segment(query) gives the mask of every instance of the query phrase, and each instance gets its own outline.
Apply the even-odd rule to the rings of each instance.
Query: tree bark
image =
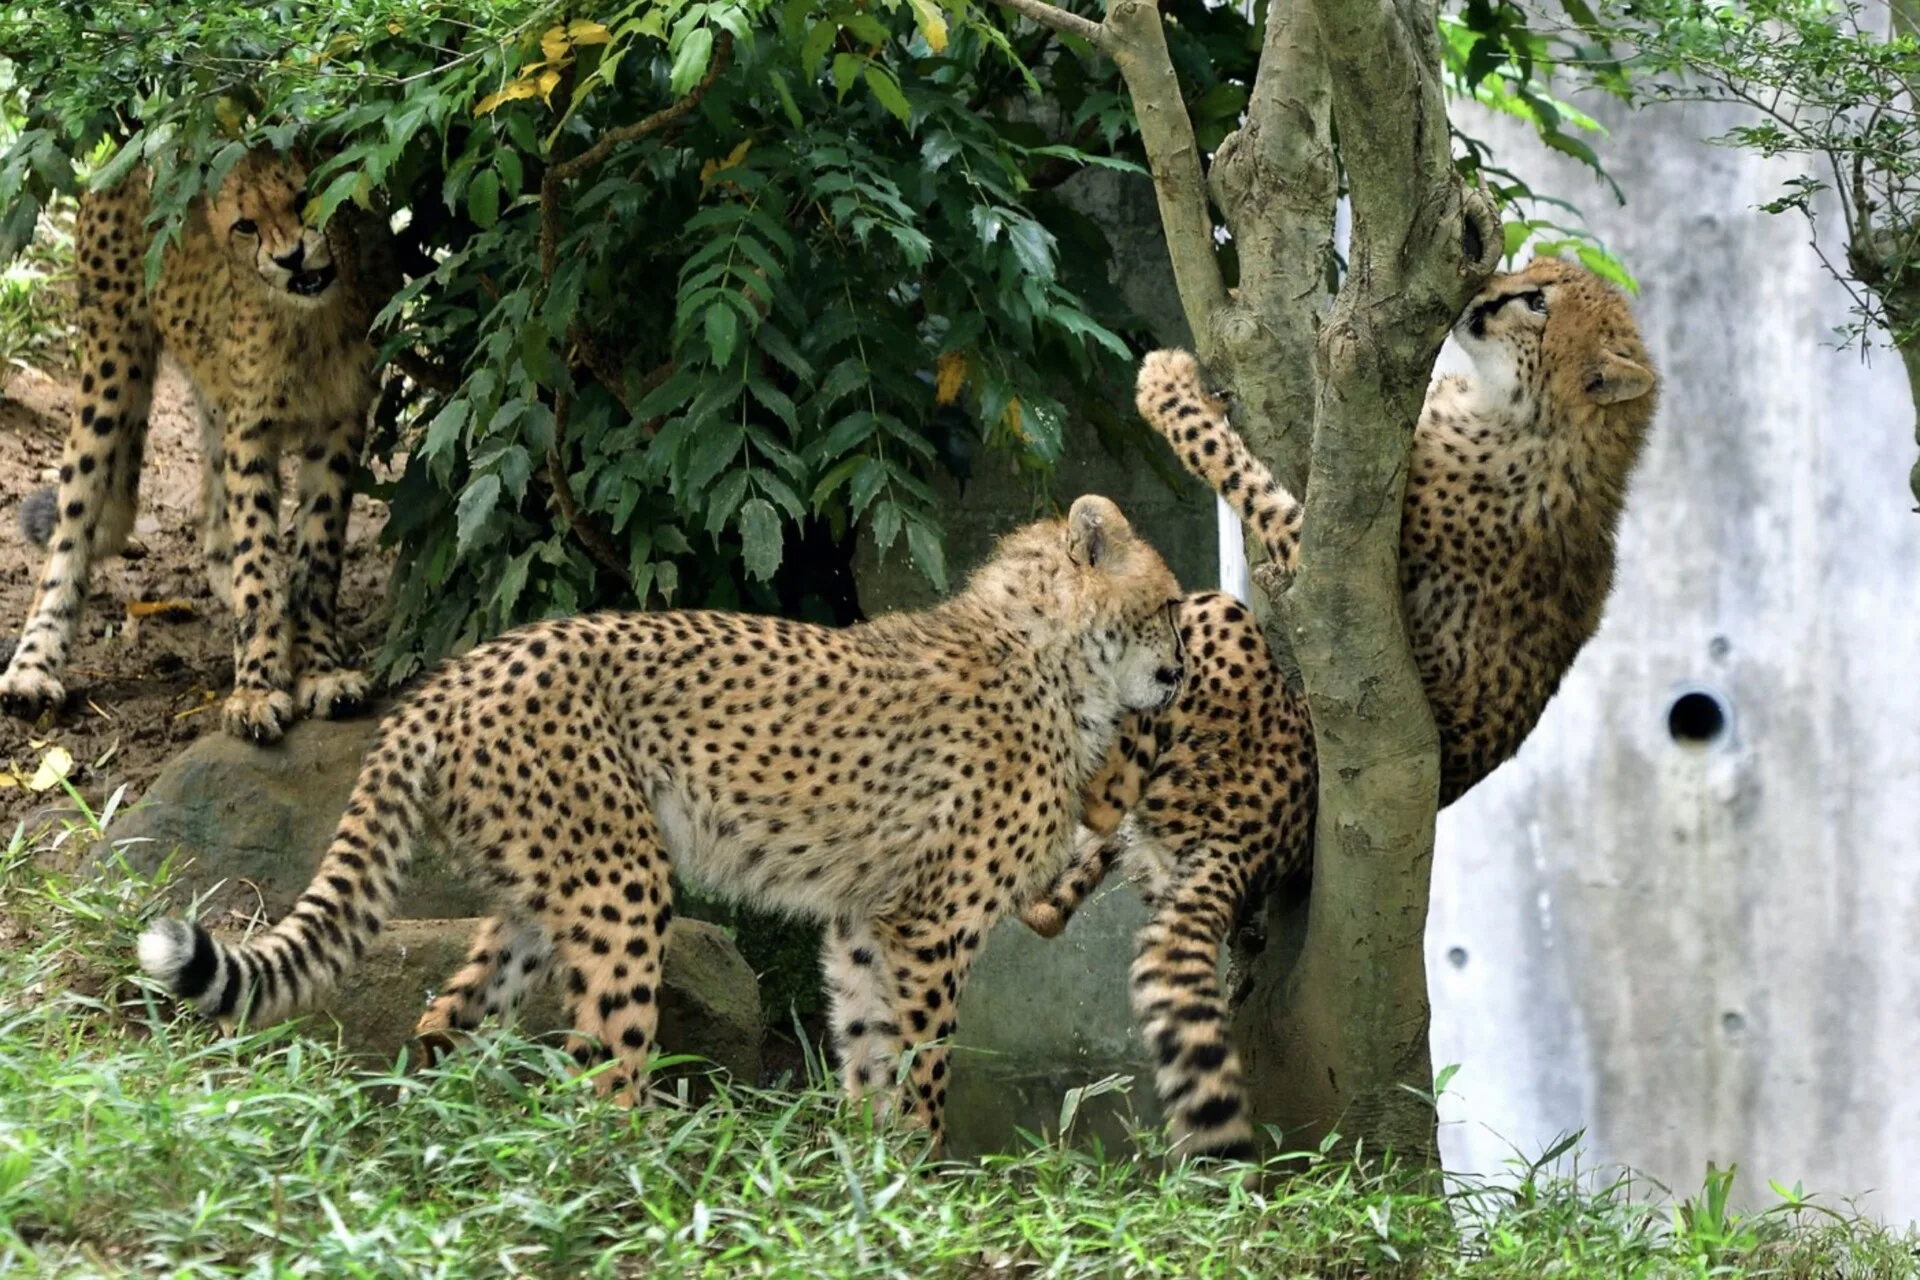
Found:
[[[1256,1118],[1281,1124],[1295,1149],[1337,1129],[1349,1145],[1437,1165],[1436,1115],[1421,1095],[1432,1085],[1424,941],[1439,774],[1438,736],[1406,635],[1397,565],[1401,516],[1412,434],[1434,361],[1451,323],[1491,272],[1502,243],[1491,200],[1463,187],[1452,165],[1433,0],[1275,0],[1247,121],[1216,155],[1211,181],[1240,253],[1241,289],[1233,300],[1221,288],[1197,151],[1154,8],[1144,0],[1114,0],[1098,28],[1037,0],[1005,0],[1021,13],[1088,39],[1120,64],[1141,121],[1182,299],[1202,360],[1234,390],[1248,444],[1284,479],[1308,475],[1299,575],[1276,601],[1275,640],[1297,660],[1312,715],[1319,766],[1318,813],[1308,922],[1298,947],[1272,946],[1255,957],[1235,1024]],[[1337,176],[1331,138],[1337,124],[1355,225],[1348,274],[1323,324]]]

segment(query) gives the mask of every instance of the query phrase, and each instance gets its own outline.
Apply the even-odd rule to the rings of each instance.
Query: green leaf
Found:
[[[493,608],[501,618],[512,617],[514,608],[523,592],[529,568],[534,552],[530,550],[509,558],[493,597]]]
[[[89,191],[101,191],[113,187],[125,179],[141,158],[146,137],[144,130],[137,130],[124,141],[111,160],[94,173],[89,183]]]
[[[812,26],[802,47],[800,69],[809,76],[813,75],[839,33],[838,24],[823,19]]]
[[[465,555],[495,509],[501,489],[501,481],[499,475],[489,473],[472,480],[461,494],[457,506],[457,552],[461,557]]]
[[[812,498],[813,505],[816,511],[822,510],[834,491],[846,483],[867,459],[861,455],[843,460],[828,471],[815,488]]]
[[[766,73],[773,84],[781,104],[783,113],[795,131],[804,131],[805,122],[784,75],[777,69],[769,69]],[[830,24],[821,23],[820,28],[831,32],[832,28]]]
[[[717,482],[708,497],[705,527],[710,534],[717,535],[724,530],[745,497],[749,480],[749,472],[743,468],[728,473]]]
[[[1189,110],[1194,122],[1237,118],[1245,108],[1248,100],[1247,90],[1242,85],[1228,81],[1221,81],[1213,86],[1194,101]]]
[[[1020,217],[1009,222],[1009,240],[1023,272],[1044,281],[1051,281],[1054,277],[1054,236],[1034,219]]]
[[[988,206],[976,205],[970,211],[971,220],[983,247],[990,247],[997,239],[1004,226],[1004,221],[1001,211]]]
[[[814,376],[813,368],[779,327],[770,322],[760,326],[755,335],[756,343],[797,378],[810,383]]]
[[[738,343],[740,325],[739,318],[733,307],[725,302],[718,302],[708,307],[704,314],[705,335],[715,365],[724,368],[730,364]]]
[[[893,74],[875,61],[866,65],[864,76],[870,90],[882,105],[904,124],[911,124],[912,108]]]
[[[858,79],[864,64],[864,60],[853,54],[843,52],[835,55],[832,65],[832,74],[838,97],[843,100],[850,86]]]
[[[739,512],[738,525],[743,541],[743,561],[749,575],[762,581],[770,581],[781,563],[783,548],[783,536],[779,515],[770,502],[759,496],[744,503]]]
[[[898,539],[903,523],[903,514],[898,504],[891,501],[882,501],[874,509],[870,524],[872,534],[877,550],[883,553],[891,548]]]
[[[674,58],[670,74],[670,90],[676,97],[686,95],[704,75],[708,69],[714,38],[711,28],[699,27],[689,33]]]
[[[938,530],[916,519],[907,523],[906,532],[909,551],[916,566],[937,591],[944,593],[948,589],[941,534]]]
[[[927,170],[937,172],[962,151],[962,144],[954,134],[945,130],[935,130],[929,134],[922,148],[922,162]]]
[[[697,492],[713,480],[738,454],[744,441],[744,433],[736,423],[715,427],[705,432],[696,444],[685,475],[685,484],[688,492]]]
[[[444,452],[450,447],[466,424],[470,414],[470,405],[465,399],[456,399],[446,404],[434,418],[429,425],[421,451],[424,458],[432,458]]]
[[[475,224],[483,229],[491,228],[498,222],[500,202],[500,180],[496,171],[490,168],[479,172],[474,176],[467,189],[467,203],[469,212]]]
[[[867,457],[861,460],[849,490],[849,505],[856,520],[877,495],[888,478],[886,467],[877,458]]]

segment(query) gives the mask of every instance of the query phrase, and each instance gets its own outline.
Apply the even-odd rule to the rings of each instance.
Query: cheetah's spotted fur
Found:
[[[938,1143],[956,1006],[973,956],[994,921],[1029,900],[1066,862],[1083,798],[1125,714],[1166,706],[1182,679],[1174,618],[1180,588],[1161,560],[1105,498],[1084,497],[1067,516],[1010,533],[958,596],[924,613],[892,615],[842,630],[715,612],[604,614],[538,624],[507,634],[446,665],[384,723],[318,875],[285,920],[242,946],[219,944],[197,926],[164,920],[141,939],[142,964],[175,991],[221,1019],[270,1020],[311,1001],[339,980],[389,914],[417,838],[434,828],[502,902],[460,971],[419,1020],[423,1037],[463,1031],[509,1006],[551,967],[565,975],[581,1063],[610,1050],[616,1064],[601,1078],[631,1101],[653,1042],[671,868],[733,897],[822,919],[832,1027],[850,1094],[893,1084],[897,1058],[911,1049],[909,1105]]]
[[[318,231],[300,223],[306,170],[294,159],[259,150],[242,158],[211,197],[195,204],[151,291],[144,276],[149,177],[139,170],[117,187],[84,198],[74,228],[82,382],[61,469],[51,553],[34,607],[0,684],[0,707],[29,720],[66,700],[61,678],[95,562],[122,549],[132,528],[156,364],[163,351],[185,367],[201,418],[203,545],[215,595],[231,600],[235,614],[235,686],[223,716],[229,731],[263,742],[276,740],[298,711],[332,716],[355,709],[366,696],[365,680],[347,662],[333,619],[353,477],[375,388],[369,324],[397,282],[384,224],[349,205]],[[298,500],[291,575],[282,581],[279,457],[284,448],[299,454]]]
[[[1516,751],[1599,621],[1612,578],[1616,521],[1655,404],[1655,377],[1625,299],[1586,270],[1552,259],[1537,259],[1523,271],[1494,279],[1466,310],[1454,332],[1476,365],[1472,377],[1443,377],[1431,387],[1416,434],[1403,522],[1399,570],[1413,649],[1441,733],[1443,804],[1458,797]],[[1158,1086],[1181,1148],[1192,1153],[1240,1157],[1253,1151],[1240,1065],[1226,1038],[1227,1004],[1215,975],[1220,948],[1256,876],[1301,870],[1309,854],[1316,779],[1314,746],[1305,698],[1283,681],[1248,610],[1228,597],[1201,593],[1184,602],[1181,619],[1190,679],[1173,708],[1129,721],[1095,787],[1072,865],[1024,915],[1028,925],[1051,937],[1117,861],[1139,879],[1154,914],[1140,935],[1132,976],[1135,1008],[1158,1060]],[[1302,507],[1245,448],[1188,353],[1164,350],[1146,357],[1137,382],[1137,406],[1191,469],[1236,505],[1282,571],[1295,567]]]

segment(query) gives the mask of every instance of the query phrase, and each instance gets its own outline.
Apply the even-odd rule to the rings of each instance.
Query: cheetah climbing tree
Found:
[[[1319,810],[1308,921],[1298,947],[1271,946],[1253,958],[1236,1025],[1257,1118],[1282,1126],[1293,1149],[1335,1126],[1346,1140],[1437,1163],[1435,1113],[1420,1095],[1432,1083],[1423,948],[1439,776],[1436,729],[1407,643],[1397,573],[1400,516],[1411,435],[1434,360],[1452,320],[1494,269],[1503,240],[1492,200],[1460,180],[1451,157],[1434,4],[1421,0],[1273,0],[1245,120],[1204,165],[1169,56],[1161,16],[1151,0],[1112,0],[1098,24],[1037,0],[1001,0],[1019,13],[1098,48],[1121,68],[1139,119],[1183,308],[1202,359],[1238,400],[1236,425],[1282,480],[1308,494],[1299,569],[1290,581],[1259,574],[1270,601],[1269,633],[1299,664],[1320,753]],[[1354,224],[1344,281],[1329,302],[1334,210],[1344,171]],[[1209,196],[1224,218],[1240,257],[1240,287],[1230,295],[1218,267]]]

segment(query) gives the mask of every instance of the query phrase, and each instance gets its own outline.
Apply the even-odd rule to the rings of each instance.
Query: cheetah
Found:
[[[210,583],[235,611],[235,687],[223,710],[226,730],[259,743],[276,741],[297,714],[344,716],[365,702],[367,682],[349,663],[334,624],[353,473],[377,388],[369,324],[399,284],[387,229],[378,217],[347,205],[321,230],[301,224],[307,170],[301,160],[262,149],[245,154],[209,197],[195,203],[151,290],[144,275],[150,179],[144,170],[82,201],[74,228],[82,377],[50,529],[38,530],[52,550],[34,606],[0,683],[0,708],[32,720],[67,697],[61,679],[95,562],[122,550],[132,529],[157,360],[164,352],[184,368],[194,389],[202,446],[202,542]],[[282,580],[279,457],[284,448],[299,455],[291,574]]]
[[[1067,860],[1082,799],[1124,716],[1167,706],[1183,678],[1174,618],[1181,590],[1161,559],[1106,498],[1083,496],[1066,516],[1010,532],[957,596],[925,612],[893,614],[840,630],[770,618],[703,611],[585,615],[514,630],[445,665],[383,722],[322,865],[289,915],[267,933],[235,947],[213,940],[198,924],[162,920],[138,944],[142,966],[172,991],[220,1020],[274,1021],[335,985],[388,917],[417,840],[435,830],[502,906],[416,1028],[428,1042],[452,1038],[511,1008],[549,970],[564,974],[579,1064],[611,1063],[595,1082],[633,1104],[655,1035],[662,940],[671,917],[670,868],[733,899],[820,920],[833,1038],[849,1095],[881,1089],[880,1110],[891,1110],[899,1062],[909,1054],[908,1114],[939,1144],[955,1009],[973,957],[990,927],[1046,884]]]
[[[1399,571],[1412,647],[1441,734],[1443,805],[1457,798],[1517,751],[1600,619],[1613,577],[1615,528],[1655,405],[1656,377],[1624,297],[1585,269],[1543,257],[1519,272],[1494,278],[1459,319],[1453,334],[1474,362],[1472,375],[1442,377],[1431,386],[1416,432],[1403,516]],[[1308,867],[1316,784],[1314,741],[1304,695],[1283,679],[1249,610],[1228,596],[1205,592],[1187,598],[1179,614],[1189,681],[1171,709],[1130,719],[1094,785],[1070,867],[1022,913],[1029,927],[1050,938],[1116,863],[1137,880],[1153,914],[1138,936],[1131,976],[1133,1005],[1156,1061],[1157,1087],[1181,1153],[1243,1159],[1254,1152],[1240,1063],[1226,1039],[1228,1005],[1216,974],[1221,947],[1255,882]],[[1136,405],[1190,469],[1235,504],[1275,562],[1260,574],[1295,569],[1303,509],[1233,433],[1224,403],[1204,389],[1198,363],[1184,351],[1156,351],[1142,363]]]

